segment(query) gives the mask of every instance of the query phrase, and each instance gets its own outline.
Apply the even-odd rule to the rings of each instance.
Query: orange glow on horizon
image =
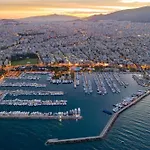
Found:
[[[89,16],[100,14],[106,14],[117,11],[126,9],[130,9],[140,7],[147,5],[149,5],[150,7],[150,3],[142,3],[142,1],[146,2],[150,1],[150,0],[131,0],[129,3],[129,0],[113,0],[110,2],[103,2],[98,0],[88,1],[83,0],[79,1],[75,0],[67,0],[63,1],[53,0],[44,0],[44,2],[43,2],[39,0],[20,0],[22,1],[16,0],[6,0],[0,2],[0,18],[3,19],[15,19],[29,17],[34,16],[38,16],[56,14],[66,15],[75,16],[82,18]],[[133,3],[130,2],[132,1]]]
[[[0,18],[5,19],[16,19],[28,17],[37,16],[49,15],[53,14],[64,15],[75,16],[81,18],[88,17],[86,16],[91,16],[97,14],[104,14],[109,13],[109,10],[101,9],[102,10],[96,9],[90,8],[92,9],[86,8],[42,8],[44,9],[32,10],[23,10],[25,9],[19,10],[7,10],[9,11],[4,10],[0,10]],[[110,11],[111,13],[111,10]]]

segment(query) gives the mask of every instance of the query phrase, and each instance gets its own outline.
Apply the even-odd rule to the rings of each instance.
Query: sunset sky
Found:
[[[9,19],[16,18],[22,18],[31,16],[55,14],[60,14],[71,15],[81,17],[83,17],[101,13],[104,14],[112,12],[119,10],[127,9],[145,6],[150,6],[150,0],[0,0],[0,18],[11,18]]]

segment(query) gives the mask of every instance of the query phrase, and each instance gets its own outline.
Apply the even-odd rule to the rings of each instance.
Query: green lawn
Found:
[[[39,59],[35,58],[30,59],[32,58],[27,58],[27,59],[15,61],[12,61],[11,64],[13,66],[20,65],[33,64],[38,64],[38,60]]]

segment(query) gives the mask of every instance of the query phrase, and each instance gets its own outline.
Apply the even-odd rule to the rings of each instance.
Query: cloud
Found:
[[[122,3],[150,3],[150,0],[121,0]]]
[[[80,16],[88,16],[92,14],[105,14],[109,12],[109,10],[103,9],[99,9],[101,10],[97,9],[82,8],[45,8],[40,10],[44,11],[42,12],[52,13],[50,14],[54,13],[61,14],[66,14]]]
[[[111,10],[117,10],[130,9],[134,8],[135,7],[123,6],[95,6],[95,8],[98,8],[102,9],[100,8],[107,9],[111,9],[109,10],[113,9]]]

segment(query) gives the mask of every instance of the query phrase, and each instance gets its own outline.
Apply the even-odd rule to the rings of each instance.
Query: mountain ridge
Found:
[[[37,16],[35,16],[24,18],[19,19],[19,20],[24,21],[42,21],[40,22],[47,21],[70,21],[75,20],[80,18],[73,16],[65,15],[51,14],[51,15]]]
[[[124,21],[138,22],[142,22],[147,23],[145,22],[150,22],[150,6],[146,6],[144,7],[137,8],[133,9],[130,9],[122,10],[111,13],[104,15],[103,14],[95,15],[84,18],[83,19],[75,16],[67,15],[63,15],[55,14],[40,16],[33,16],[25,18],[17,19],[1,19],[0,21],[4,21],[7,22],[7,20],[10,21],[15,21],[32,22],[47,22],[64,21],[62,22],[68,21],[72,21],[83,20],[95,22],[95,21],[106,20]]]
[[[125,21],[138,22],[150,22],[150,6],[144,6],[146,7],[142,7],[133,9],[129,9],[117,11],[109,14],[103,15],[102,14],[98,15],[91,16],[86,18],[86,20],[91,21],[107,20]]]

